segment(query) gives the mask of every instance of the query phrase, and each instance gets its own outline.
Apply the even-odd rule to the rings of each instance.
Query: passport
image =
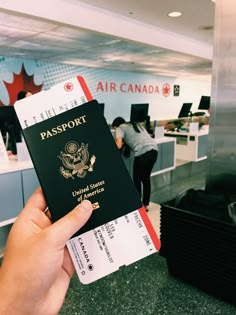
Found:
[[[23,129],[24,137],[27,145],[39,180],[45,196],[48,207],[52,216],[52,220],[55,221],[59,219],[71,210],[85,198],[91,201],[95,209],[91,217],[84,227],[79,230],[75,235],[80,235],[97,227],[142,207],[142,202],[125,165],[121,157],[111,132],[98,103],[95,99],[91,101],[33,125]]]
[[[144,207],[140,207],[141,201],[120,155],[102,112],[96,101],[90,102],[93,98],[83,77],[78,76],[66,80],[47,90],[18,101],[14,105],[16,111],[23,130],[24,136],[54,221],[62,217],[85,198],[89,199],[92,203],[94,210],[92,216],[80,231],[67,241],[67,247],[75,267],[78,277],[83,284],[88,284],[116,271],[122,266],[131,264],[158,251],[161,245]]]

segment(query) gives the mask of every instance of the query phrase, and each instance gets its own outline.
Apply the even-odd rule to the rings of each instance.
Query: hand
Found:
[[[69,286],[70,280],[74,272],[74,267],[66,247],[66,243],[72,235],[78,231],[87,221],[92,213],[92,204],[86,199],[72,211],[56,222],[52,224],[50,218],[43,212],[47,206],[41,189],[39,187],[31,197],[13,225],[8,238],[4,255],[2,266],[0,270],[0,314],[15,315],[26,315],[30,314],[35,315],[53,315],[58,313],[63,303],[65,295]]]

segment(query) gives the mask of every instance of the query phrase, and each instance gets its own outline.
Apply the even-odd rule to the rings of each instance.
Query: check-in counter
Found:
[[[157,144],[158,152],[158,157],[156,162],[152,170],[151,176],[153,176],[172,170],[176,167],[176,139],[174,138],[162,137],[161,138],[157,138],[155,139]],[[133,160],[134,158],[132,152],[129,158],[122,156],[122,157],[127,168],[132,178],[133,176]]]
[[[171,170],[175,168],[176,166],[176,140],[177,139],[173,138],[161,137],[163,138],[159,138],[155,139],[157,143],[158,149],[158,158],[152,170],[151,176],[154,176]]]
[[[194,162],[203,160],[207,158],[208,144],[208,128],[204,129],[202,129],[197,132],[176,132],[178,131],[172,132],[165,132],[165,137],[171,138],[175,138],[176,140],[176,158],[181,160],[192,161]]]
[[[0,163],[0,201],[1,199],[0,206],[0,256],[3,250],[8,233],[11,225],[19,214],[28,199],[38,186],[40,185],[36,174],[31,161],[4,161]]]

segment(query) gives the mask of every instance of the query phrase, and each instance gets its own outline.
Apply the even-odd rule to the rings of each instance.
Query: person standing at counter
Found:
[[[157,143],[150,135],[142,125],[138,123],[132,122],[127,123],[122,117],[118,117],[113,120],[112,126],[115,131],[115,139],[118,149],[122,149],[124,144],[128,146],[132,150],[134,154],[133,173],[133,181],[139,194],[142,199],[143,204],[147,212],[149,204],[151,192],[151,182],[150,177],[152,169],[157,159],[158,153]]]

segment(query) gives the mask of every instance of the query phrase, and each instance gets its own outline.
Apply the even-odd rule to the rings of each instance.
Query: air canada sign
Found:
[[[170,93],[170,86],[168,83],[163,84],[163,86],[161,86],[161,88],[157,85],[149,84],[144,84],[132,83],[122,82],[118,84],[115,82],[105,82],[99,81],[97,85],[96,92],[106,92],[115,93],[119,92],[124,93],[136,93],[155,94],[159,94],[161,90],[163,94],[166,98]],[[168,87],[169,89],[168,94],[166,87]]]

